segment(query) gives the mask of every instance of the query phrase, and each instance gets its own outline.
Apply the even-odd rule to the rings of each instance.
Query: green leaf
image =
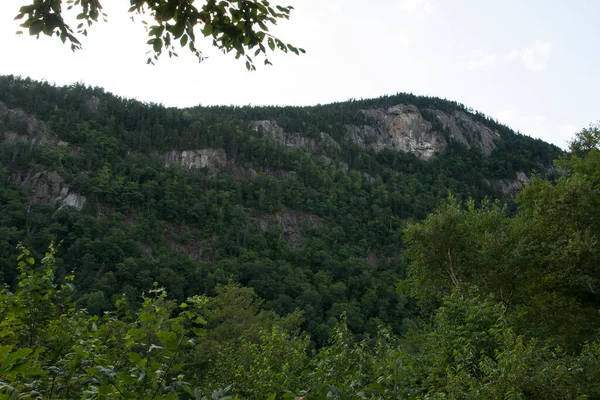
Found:
[[[192,331],[196,336],[201,337],[205,336],[206,334],[206,330],[202,328],[193,328]]]
[[[162,331],[157,333],[159,340],[166,348],[170,350],[174,350],[177,346],[178,344],[178,340],[176,332]]]
[[[166,7],[161,17],[162,21],[167,21],[173,18],[174,12],[174,10],[173,10],[168,7]]]
[[[128,355],[128,358],[130,362],[135,363],[137,364],[142,358],[140,354],[134,352],[130,352]]]
[[[29,28],[29,31],[30,35],[38,35],[42,30],[44,26],[44,23],[40,20],[33,22]]]
[[[151,322],[155,320],[156,318],[156,313],[142,312],[139,316],[141,322],[143,323],[147,322]]]
[[[188,41],[188,35],[183,35],[180,41],[180,43],[181,47],[185,47]]]
[[[153,44],[153,48],[156,53],[160,53],[162,51],[163,43],[162,39],[161,38],[157,38],[154,42]]]
[[[177,23],[176,25],[172,26],[171,31],[175,37],[176,39],[180,37],[181,37],[184,32],[185,28],[185,24],[181,23]]]

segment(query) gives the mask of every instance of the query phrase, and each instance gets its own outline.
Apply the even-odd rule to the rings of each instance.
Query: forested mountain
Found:
[[[345,311],[352,332],[374,332],[379,324],[390,324],[396,333],[416,312],[412,302],[397,297],[394,284],[405,276],[401,231],[407,222],[423,219],[450,192],[459,199],[500,198],[507,201],[535,173],[547,174],[560,151],[554,146],[523,136],[454,102],[403,94],[374,99],[310,107],[198,107],[182,110],[118,98],[99,89],[76,85],[61,87],[11,76],[0,78],[0,160],[2,168],[2,226],[1,273],[3,282],[14,283],[14,249],[19,240],[38,256],[51,240],[61,245],[56,264],[59,277],[76,270],[77,302],[94,314],[113,309],[115,300],[124,292],[131,304],[138,304],[140,292],[149,290],[155,281],[179,301],[197,293],[214,294],[215,286],[233,281],[252,288],[265,301],[263,307],[284,316],[298,308],[304,312],[305,327],[318,345],[324,344],[339,316]]]
[[[595,126],[578,134],[570,152],[514,132],[483,115],[451,101],[405,94],[309,107],[200,107],[177,109],[125,99],[82,85],[62,87],[6,75],[0,80],[0,277],[6,286],[0,293],[0,398],[150,398],[155,399],[296,398],[324,399],[469,398],[600,398],[599,289],[600,132]]]

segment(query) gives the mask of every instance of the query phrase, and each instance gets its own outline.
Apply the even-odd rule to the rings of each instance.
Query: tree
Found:
[[[600,123],[596,124],[597,125],[592,124],[587,128],[583,128],[580,132],[576,133],[575,137],[569,144],[570,150],[574,155],[579,156],[586,154],[593,149],[598,150],[600,145]]]
[[[507,232],[507,221],[504,208],[495,203],[484,201],[479,209],[475,208],[475,203],[471,200],[464,205],[451,196],[448,200],[421,222],[408,226],[404,232],[405,252],[410,261],[407,270],[410,291],[426,309],[435,305],[454,288],[463,288],[474,285],[494,291],[503,302],[508,303],[513,284],[511,279],[514,273],[510,265],[506,265],[504,255],[510,242]]]
[[[256,70],[253,56],[264,55],[264,64],[271,64],[267,56],[268,49],[299,54],[305,51],[281,40],[269,33],[269,25],[276,25],[278,20],[288,19],[293,6],[271,6],[267,0],[226,0],[222,1],[206,0],[201,7],[196,7],[194,0],[130,0],[131,5],[129,12],[137,15],[150,16],[155,24],[149,26],[144,20],[150,39],[147,43],[153,48],[147,63],[154,63],[165,50],[170,57],[177,56],[176,48],[187,48],[201,61],[205,58],[196,46],[197,32],[206,37],[212,37],[213,45],[225,53],[234,51],[236,58],[245,57],[247,70]],[[101,16],[106,23],[108,15],[104,12],[99,0],[66,0],[67,11],[77,11],[76,19],[81,21],[75,29],[66,22],[63,7],[63,0],[35,0],[30,4],[21,7],[16,19],[25,19],[21,26],[28,29],[29,34],[38,37],[42,33],[48,36],[58,36],[64,44],[68,40],[73,51],[81,49],[80,37],[87,35],[87,29]]]
[[[505,209],[483,201],[481,208],[476,208],[471,200],[466,207],[452,198],[422,221],[407,227],[404,233],[405,253],[409,261],[407,268],[408,280],[400,285],[416,297],[427,312],[436,307],[455,287],[462,292],[475,285],[485,295],[501,303],[517,332],[541,339],[551,340],[570,350],[578,349],[583,341],[595,339],[598,320],[600,274],[597,261],[599,257],[600,219],[597,211],[600,206],[600,154],[598,147],[598,129],[592,126],[578,134],[572,144],[572,153],[557,160],[557,166],[563,168],[565,175],[552,182],[538,177],[533,178],[531,184],[520,193],[517,199],[518,212],[510,217]]]

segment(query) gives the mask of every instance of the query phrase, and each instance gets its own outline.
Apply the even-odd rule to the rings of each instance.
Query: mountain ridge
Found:
[[[399,333],[415,313],[415,304],[398,298],[393,284],[405,276],[402,235],[405,224],[425,218],[451,192],[459,199],[498,199],[514,210],[513,196],[533,172],[553,174],[552,161],[561,151],[554,146],[520,135],[480,114],[470,112],[458,103],[403,94],[383,98],[309,107],[196,107],[182,110],[118,98],[100,89],[76,85],[62,87],[9,76],[0,79],[0,177],[5,184],[0,191],[0,232],[8,239],[0,248],[0,279],[10,284],[16,277],[11,259],[17,242],[23,242],[34,254],[41,255],[49,241],[62,242],[56,270],[59,278],[77,268],[78,303],[97,314],[110,310],[124,292],[132,307],[139,303],[139,293],[151,289],[154,281],[165,287],[176,300],[200,293],[215,293],[216,288],[233,280],[253,289],[264,301],[263,308],[284,315],[299,308],[305,315],[304,328],[322,345],[340,314],[346,312],[351,330],[360,334],[372,332],[383,322]],[[397,151],[433,137],[440,146],[432,153]],[[352,137],[362,135],[362,143]]]

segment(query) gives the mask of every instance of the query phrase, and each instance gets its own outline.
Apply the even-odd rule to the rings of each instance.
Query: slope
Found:
[[[373,99],[307,107],[198,107],[181,110],[119,98],[100,89],[76,85],[65,87],[9,76],[0,78],[0,177],[5,183],[0,190],[0,231],[5,239],[0,247],[2,281],[14,283],[13,258],[17,241],[22,241],[39,256],[50,240],[61,243],[56,266],[59,277],[76,270],[79,303],[95,314],[110,309],[124,291],[133,306],[139,304],[139,294],[157,282],[178,300],[197,293],[214,294],[216,286],[232,280],[253,288],[264,301],[262,307],[284,315],[298,308],[304,312],[305,328],[319,345],[327,339],[339,315],[346,312],[349,327],[356,333],[373,332],[382,322],[401,332],[415,313],[414,303],[396,295],[394,284],[405,275],[401,236],[405,222],[423,219],[451,191],[458,199],[490,197],[508,202],[533,172],[553,174],[552,161],[561,151],[552,145],[520,135],[459,103],[404,94]]]

